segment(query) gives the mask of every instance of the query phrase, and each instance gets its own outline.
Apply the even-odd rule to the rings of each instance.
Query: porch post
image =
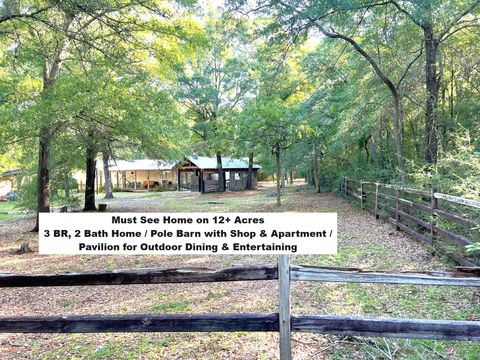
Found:
[[[199,192],[201,192],[201,185],[202,187],[201,182],[202,184],[201,170],[197,170],[196,173],[196,174],[198,177],[199,185],[198,183]]]
[[[177,171],[177,190],[180,191],[181,189],[181,182],[180,184],[181,178],[181,171],[179,168]]]
[[[98,172],[95,168],[95,177],[96,193],[98,196],[99,192],[99,187],[98,176]]]
[[[137,171],[134,171],[134,190],[138,189],[137,188]]]
[[[230,171],[229,173],[229,177],[230,189],[228,190],[236,191],[235,173],[234,171]]]
[[[224,191],[227,191],[226,186],[226,173],[225,169],[222,169],[223,173],[223,187]]]
[[[150,191],[150,172],[151,171],[147,170],[147,191]]]

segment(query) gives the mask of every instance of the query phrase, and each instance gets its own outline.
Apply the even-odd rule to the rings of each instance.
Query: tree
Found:
[[[478,18],[465,18],[480,6],[480,1],[476,0],[467,2],[450,1],[446,2],[435,0],[429,0],[420,2],[402,1],[390,1],[397,9],[422,30],[425,49],[425,80],[426,90],[425,113],[425,162],[432,164],[436,163],[438,155],[437,112],[440,85],[442,80],[442,67],[438,65],[440,48],[441,44],[456,33],[464,29],[474,27],[478,27]]]
[[[4,6],[5,15],[0,19],[20,21],[14,28],[9,27],[5,34],[15,33],[15,43],[14,54],[29,54],[27,59],[31,67],[33,76],[42,75],[42,88],[36,102],[43,102],[46,108],[55,94],[55,85],[61,74],[61,70],[65,62],[81,61],[93,52],[100,54],[108,61],[115,63],[122,59],[124,52],[121,44],[132,43],[133,35],[147,31],[157,32],[176,39],[182,28],[170,10],[166,10],[157,1],[99,1],[86,4],[74,0],[63,2],[57,2],[38,9],[35,4],[31,7],[25,4],[12,6]],[[37,198],[37,212],[50,212],[50,170],[51,144],[53,140],[63,128],[64,119],[60,118],[44,117],[38,125],[39,150],[38,155]],[[14,8],[33,9],[26,12],[11,12]],[[38,230],[38,215],[37,224],[34,230]],[[44,114],[49,111],[43,108]],[[7,27],[13,22],[8,21]]]
[[[95,191],[96,161],[100,152],[103,156],[105,173],[109,172],[108,168],[109,158],[120,148],[151,154],[155,157],[173,159],[177,157],[179,142],[187,136],[181,128],[185,128],[185,123],[179,115],[173,98],[160,82],[152,82],[148,72],[141,66],[131,66],[123,71],[121,76],[116,75],[116,69],[104,64],[96,64],[87,71],[79,67],[70,69],[70,73],[62,78],[57,86],[63,97],[70,94],[73,99],[64,110],[64,118],[70,119],[65,125],[65,131],[72,131],[82,143],[82,148],[85,152],[86,185],[84,210],[95,210]],[[107,180],[104,187],[109,186]]]
[[[281,206],[281,169],[282,171],[281,159],[283,151],[291,147],[298,138],[298,125],[294,110],[288,108],[284,100],[278,97],[265,95],[267,96],[260,96],[250,102],[244,111],[244,115],[249,119],[251,131],[257,135],[257,139],[261,139],[259,142],[273,154],[275,159],[276,179],[276,197],[277,205]]]
[[[245,54],[241,54],[242,48],[247,45],[241,41],[245,40],[231,27],[229,18],[217,19],[211,15],[204,29],[208,40],[207,49],[178,70],[178,89],[176,93],[179,100],[187,109],[187,114],[193,123],[191,129],[195,136],[200,139],[202,145],[207,147],[200,152],[214,153],[217,160],[218,179],[220,191],[225,191],[225,182],[222,161],[222,154],[231,152],[231,147],[234,136],[232,130],[227,124],[229,116],[241,107],[252,86],[249,76],[249,65],[245,58]]]
[[[420,57],[421,51],[405,67],[404,73],[398,74],[398,80],[394,81],[381,67],[379,60],[355,39],[356,33],[360,31],[366,21],[365,17],[375,15],[374,8],[382,4],[369,3],[360,3],[347,7],[343,4],[318,3],[314,0],[305,7],[299,6],[298,1],[292,1],[281,1],[274,6],[277,11],[277,18],[291,31],[295,33],[313,27],[317,29],[324,35],[332,39],[339,39],[347,43],[362,57],[368,62],[377,76],[387,88],[391,94],[393,110],[392,122],[394,129],[394,134],[398,166],[403,183],[405,176],[405,163],[403,133],[403,117],[401,96],[399,90],[406,75],[413,63]],[[311,10],[315,9],[315,15]]]

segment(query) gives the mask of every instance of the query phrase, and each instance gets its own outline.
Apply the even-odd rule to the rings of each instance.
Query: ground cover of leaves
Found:
[[[108,201],[109,211],[164,212],[272,212],[283,211],[306,212],[338,212],[339,252],[334,256],[292,256],[292,263],[398,271],[446,270],[452,266],[444,259],[431,256],[430,251],[410,237],[331,193],[316,194],[309,187],[296,185],[287,188],[281,208],[276,207],[272,187],[264,186],[257,191],[203,195],[187,192],[170,192],[149,196],[141,195]],[[27,316],[149,313],[153,314],[251,312],[269,313],[277,311],[277,283],[273,281],[226,283],[36,288],[0,289],[0,316]],[[0,359],[273,359],[278,358],[278,333],[182,333],[128,334],[0,334]],[[293,282],[292,287],[292,313],[331,314],[466,320],[480,320],[480,294],[475,288],[434,287],[304,282]],[[33,227],[33,218],[23,218],[0,222],[0,272],[51,272],[105,270],[152,267],[167,268],[197,266],[219,269],[238,264],[273,264],[277,259],[273,256],[44,256],[37,254],[38,244],[37,236],[27,231]],[[479,343],[326,336],[295,333],[293,337],[293,351],[295,359],[477,359],[480,355]],[[20,255],[15,252],[23,241],[29,241],[34,252]]]

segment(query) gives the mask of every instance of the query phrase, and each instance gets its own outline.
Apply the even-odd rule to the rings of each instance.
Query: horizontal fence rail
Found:
[[[474,207],[480,209],[480,201],[472,200],[445,194],[439,193],[435,193],[434,196],[437,199],[441,199],[455,203]]]
[[[391,272],[369,271],[358,269],[327,268],[307,266],[291,266],[291,280],[312,281],[339,282],[366,283],[398,284],[421,285],[452,286],[472,286],[476,287],[480,286],[480,277],[473,276],[480,276],[480,271],[476,271],[469,272],[470,269],[460,268],[455,272]]]
[[[415,319],[379,318],[370,318],[339,316],[305,315],[292,315],[292,331],[344,335],[377,337],[408,338],[446,340],[455,340],[474,341],[480,339],[480,322],[472,321],[425,320]]]
[[[276,265],[237,266],[219,270],[199,268],[122,270],[79,273],[41,274],[18,274],[4,273],[0,274],[0,287],[9,288],[55,286],[91,286],[179,283],[227,282],[238,281],[279,280],[279,313],[265,314],[252,313],[232,314],[185,314],[163,315],[140,314],[126,315],[44,316],[0,317],[0,333],[87,333],[146,332],[280,332],[280,352],[282,360],[291,360],[291,332],[303,332],[374,337],[410,338],[446,340],[480,340],[480,321],[464,321],[413,319],[356,317],[332,315],[292,315],[290,308],[290,281],[321,281],[366,283],[465,286],[480,287],[480,268],[458,268],[449,272],[393,272],[369,271],[361,269],[291,265],[287,255],[280,255],[279,260],[280,268]]]
[[[274,280],[278,279],[278,273],[276,265],[264,265],[260,266],[240,266],[219,270],[204,268],[149,269],[129,270],[121,270],[97,272],[46,274],[18,274],[0,273],[0,287],[72,286],[91,285],[121,285],[144,284],[180,283],[242,281],[265,280]]]
[[[5,317],[0,320],[0,332],[7,333],[100,333],[139,332],[279,332],[279,317],[278,313],[270,314],[243,314],[204,314],[182,315],[149,315],[145,314],[133,315],[101,316],[30,317]],[[377,337],[409,338],[447,340],[480,340],[480,322],[468,321],[432,320],[387,318],[376,318],[320,315],[291,315],[290,322],[292,332],[300,332]]]
[[[158,269],[122,270],[76,273],[38,274],[22,274],[0,273],[0,288],[14,287],[18,288],[22,287],[79,286],[133,285],[138,284],[187,283],[274,280],[278,280],[278,273],[277,266],[268,264],[259,266],[237,266],[225,269],[217,270],[205,268]],[[372,283],[422,285],[471,286],[480,286],[480,268],[468,268],[458,267],[455,271],[445,272],[401,272],[371,271],[353,268],[328,267],[301,265],[290,265],[290,280],[295,281],[316,281],[339,282]]]
[[[394,225],[397,229],[406,232],[427,244],[432,248],[432,252],[441,252],[457,263],[464,266],[475,266],[478,260],[476,255],[466,256],[464,247],[475,242],[480,242],[480,211],[480,201],[444,194],[433,188],[429,191],[375,182],[361,181],[349,178],[343,178],[340,187],[341,195],[360,205],[361,208],[374,214],[378,218],[382,218]]]
[[[253,332],[263,332],[278,331],[278,314],[244,314],[211,314],[173,315],[151,315],[145,314],[109,316],[76,316],[54,317],[6,317],[0,318],[0,332],[9,333],[94,333],[117,332],[236,332],[244,331]]]

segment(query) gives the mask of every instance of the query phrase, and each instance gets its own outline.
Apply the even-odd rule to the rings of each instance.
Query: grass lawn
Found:
[[[13,202],[2,202],[4,201],[0,202],[0,221],[12,219],[14,218],[22,215],[22,211],[17,207],[17,203]]]
[[[184,211],[199,212],[216,211],[235,212],[280,211],[311,212],[338,211],[339,251],[336,256],[292,256],[292,263],[400,271],[448,270],[453,265],[441,258],[431,256],[430,251],[405,234],[331,194],[317,194],[309,189],[296,186],[288,189],[281,208],[276,207],[271,187],[252,192],[201,195],[187,192],[151,193],[121,196],[109,201],[109,211],[179,212]],[[277,312],[277,283],[273,281],[253,282],[114,286],[56,288],[0,289],[0,316],[38,315],[125,314],[142,313],[161,314],[172,313]],[[278,333],[160,333],[144,334],[0,335],[0,354],[7,354],[6,358],[77,359],[278,359]],[[474,288],[400,285],[293,282],[292,287],[292,312],[299,314],[339,314],[356,316],[426,318],[435,319],[480,320],[480,292]],[[37,236],[23,233],[32,225],[19,223],[17,230],[0,225],[0,272],[42,272],[154,267],[171,268],[191,266],[218,269],[239,264],[275,263],[276,256],[40,256],[35,252],[23,255],[13,254],[20,238],[29,237],[33,250],[37,248]],[[479,343],[329,336],[294,333],[293,338],[293,357],[302,359],[480,359]]]
[[[137,193],[129,192],[114,192],[115,199],[104,199],[104,194],[100,194],[96,196],[96,203],[105,203],[109,204],[123,202],[126,200],[131,200],[140,201],[143,199],[151,199],[160,197],[165,196],[165,192],[141,192]],[[20,208],[18,202],[6,202],[2,201],[0,204],[0,223],[4,221],[9,221],[14,220],[20,217],[28,216],[31,212]],[[53,200],[51,205],[53,209],[60,207],[59,203]],[[83,197],[83,193],[77,195],[81,204]]]

